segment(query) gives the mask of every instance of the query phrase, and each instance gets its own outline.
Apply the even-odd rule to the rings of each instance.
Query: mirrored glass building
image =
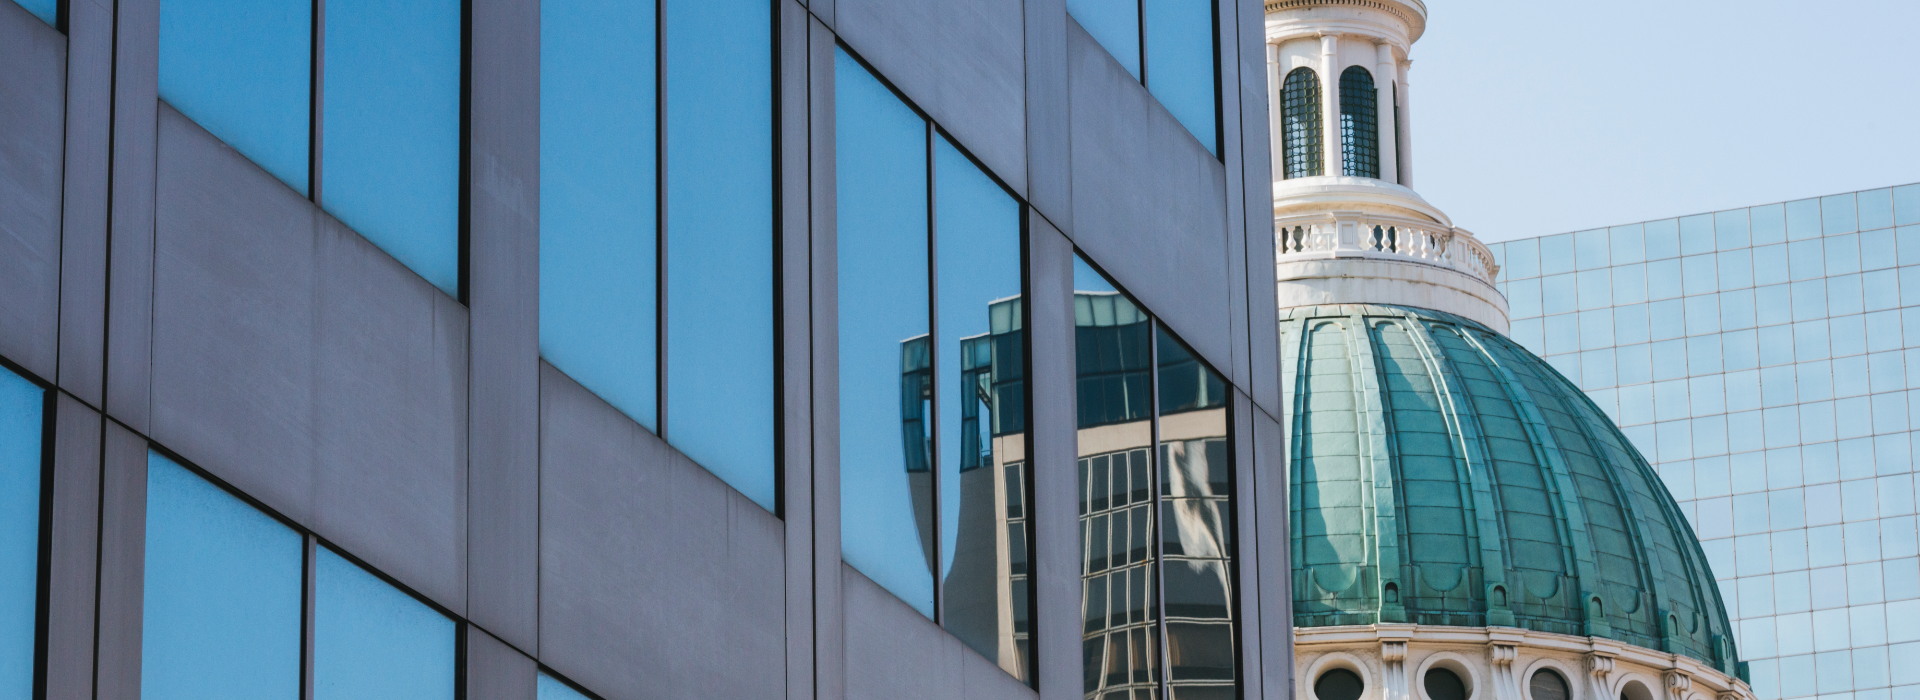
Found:
[[[1759,698],[1920,698],[1920,551],[1915,528],[1914,455],[1920,352],[1920,185],[1907,185],[1514,241],[1490,246],[1502,268],[1501,290],[1512,305],[1512,338],[1545,359],[1618,423],[1655,468],[1703,544]]]

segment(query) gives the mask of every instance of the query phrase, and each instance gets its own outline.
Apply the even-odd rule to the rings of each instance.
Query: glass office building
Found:
[[[1920,185],[1909,185],[1507,242],[1490,246],[1501,264],[1500,287],[1511,305],[1512,338],[1548,361],[1614,418],[1661,475],[1703,543],[1737,633],[1740,659],[1750,662],[1752,690],[1759,698],[1920,698],[1920,541],[1916,533],[1915,444],[1920,438],[1920,349]]]

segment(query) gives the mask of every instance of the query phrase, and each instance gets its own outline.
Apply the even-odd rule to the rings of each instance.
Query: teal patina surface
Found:
[[[1292,560],[1295,624],[1304,627],[1400,622],[1460,626],[1510,626],[1563,634],[1596,636],[1697,658],[1730,675],[1740,675],[1728,619],[1703,551],[1659,477],[1608,417],[1547,363],[1478,323],[1448,314],[1403,306],[1339,305],[1283,310],[1280,322],[1292,527]]]

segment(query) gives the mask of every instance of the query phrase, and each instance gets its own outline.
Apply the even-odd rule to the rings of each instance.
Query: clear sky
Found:
[[[1428,0],[1430,27],[1412,51],[1411,84],[1415,188],[1462,227],[1490,242],[1592,228],[1920,181],[1920,0],[1625,0],[1569,2],[1565,0]]]

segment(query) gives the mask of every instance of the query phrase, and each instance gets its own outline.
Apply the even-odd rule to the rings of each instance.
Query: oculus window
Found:
[[[943,626],[1017,679],[1031,680],[1029,474],[1026,441],[1027,396],[1022,211],[1017,200],[848,53],[836,55],[836,152],[843,555],[848,563]]]
[[[1215,42],[1215,4],[1213,0],[1067,0],[1069,14],[1134,77],[1140,80],[1148,89],[1203,146],[1217,156],[1219,135],[1217,53]]]
[[[542,5],[541,357],[769,510],[776,508],[774,293],[773,27],[770,5],[757,0],[625,2],[592,0]]]
[[[1083,683],[1089,696],[1116,692],[1177,699],[1232,695],[1237,683],[1234,595],[1233,486],[1227,391],[1224,380],[1084,260],[1076,260],[1074,283],[1081,539],[1083,559]]]
[[[38,605],[41,520],[44,413],[48,395],[40,387],[0,365],[0,697],[29,698],[33,693],[36,658],[36,630]]]

